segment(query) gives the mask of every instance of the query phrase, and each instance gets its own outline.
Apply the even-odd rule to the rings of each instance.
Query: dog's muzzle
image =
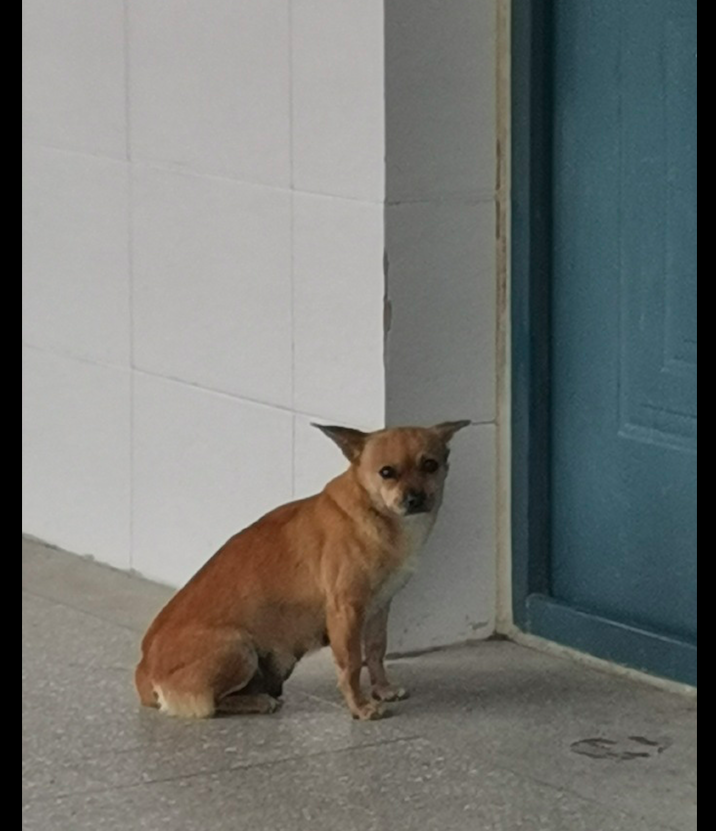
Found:
[[[430,509],[427,495],[421,491],[409,491],[406,495],[403,501],[404,510],[406,515],[411,515],[424,513],[428,513]]]

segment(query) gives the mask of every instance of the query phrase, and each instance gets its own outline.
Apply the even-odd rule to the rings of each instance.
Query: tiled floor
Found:
[[[328,653],[306,660],[287,687],[285,708],[277,715],[182,723],[139,708],[130,682],[141,631],[167,596],[166,589],[23,540],[23,828],[29,831],[130,831],[134,829],[290,831],[514,831],[691,831],[696,828],[696,702],[500,641],[395,662],[393,673],[414,692],[411,700],[392,707],[393,718],[369,724],[352,722],[339,701]]]

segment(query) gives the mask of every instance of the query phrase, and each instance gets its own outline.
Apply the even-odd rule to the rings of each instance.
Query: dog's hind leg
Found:
[[[217,703],[216,710],[217,714],[232,715],[268,715],[276,712],[282,707],[282,702],[266,693],[254,694],[244,694],[240,692],[235,694],[229,694]]]
[[[220,629],[186,630],[174,638],[171,645],[171,665],[167,666],[168,658],[160,655],[158,663],[166,668],[153,676],[152,682],[159,709],[167,715],[190,718],[206,718],[215,715],[217,711],[226,712],[225,699],[248,685],[256,673],[258,665],[258,657],[253,646],[240,632]],[[233,708],[231,712],[246,712]]]
[[[283,694],[283,686],[285,682],[291,675],[297,663],[297,659],[293,654],[270,652],[268,653],[259,653],[259,666],[257,674],[257,678],[261,687],[260,692],[264,692],[275,698],[280,698]]]
[[[247,685],[240,690],[230,690],[217,704],[217,712],[227,714],[271,714],[281,708],[280,698],[283,693],[283,683],[290,676],[297,661],[295,657],[290,655],[278,655],[274,653],[259,653],[257,670]]]

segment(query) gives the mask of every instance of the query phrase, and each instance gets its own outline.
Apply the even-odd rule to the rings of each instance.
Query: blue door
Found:
[[[522,623],[533,632],[627,665],[696,683],[697,414],[697,0],[552,0],[544,19],[544,125],[542,205],[546,211],[543,265],[545,362],[543,401],[534,395],[529,406],[545,408],[543,473],[548,496],[542,504],[547,516],[532,529],[543,536],[540,576],[526,585]]]

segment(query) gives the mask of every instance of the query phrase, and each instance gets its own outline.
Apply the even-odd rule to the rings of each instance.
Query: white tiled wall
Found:
[[[183,582],[227,537],[278,503],[314,492],[345,466],[341,454],[310,422],[336,422],[370,429],[384,424],[472,417],[478,424],[458,435],[445,509],[416,580],[395,605],[393,649],[432,647],[489,632],[494,615],[495,511],[495,145],[495,4],[501,0],[158,0],[23,0],[24,50],[23,531],[174,585]]]
[[[117,567],[129,566],[131,516],[130,497],[130,443],[131,437],[130,370],[66,357],[26,346],[23,351],[23,530],[70,550],[92,555]]]
[[[287,191],[218,178],[168,171],[138,163],[133,166],[132,238],[133,242],[134,360],[137,368],[253,400],[292,408],[292,341],[291,194]]]
[[[317,412],[342,423],[351,422],[369,428],[375,425],[375,378],[383,379],[383,283],[366,292],[366,282],[370,280],[378,261],[382,265],[384,245],[384,227],[383,206],[339,198],[316,196],[297,193],[294,197],[294,234],[295,400],[297,408],[304,412]]]
[[[128,166],[122,161],[28,144],[24,151],[23,234],[24,284],[23,301],[23,329],[26,342],[51,351],[125,367],[129,365],[130,339],[129,253],[127,244],[129,195]]]
[[[494,198],[497,166],[496,89],[497,3],[493,0],[451,0],[441,8],[434,0],[385,0],[388,62],[386,81],[389,115],[387,165],[388,193],[390,202],[463,196],[489,201]],[[505,5],[512,0],[497,0]]]
[[[24,420],[23,531],[175,585],[184,580],[231,534],[295,493],[316,490],[344,465],[339,451],[308,424],[313,419],[374,427],[384,423],[383,304],[383,22],[380,2],[323,0],[24,0]]]
[[[291,166],[290,53],[289,0],[129,0],[128,53],[129,77],[129,126],[133,159],[147,160],[283,188],[289,187]]]
[[[22,0],[23,41],[23,127],[26,138],[47,146],[66,148],[91,154],[122,159],[126,157],[127,132],[126,111],[125,0]]]
[[[395,604],[392,649],[411,651],[485,636],[493,630],[495,614],[497,447],[497,209],[497,3],[492,0],[452,0],[443,4],[428,0],[386,0],[386,98],[387,102],[386,249],[389,266],[386,290],[392,312],[386,343],[386,418],[393,425],[411,418],[421,422],[468,418],[474,425],[456,436],[444,512],[424,553],[423,566]]]
[[[384,199],[384,161],[385,152],[384,111],[383,0],[293,0],[292,7],[292,73],[294,157],[293,181],[297,189],[382,203]]]
[[[135,378],[133,436],[134,559],[145,575],[177,585],[186,581],[212,552],[237,531],[292,496],[292,413],[154,376],[138,373]]]
[[[434,530],[422,555],[419,570],[404,591],[395,599],[391,616],[392,629],[390,647],[394,651],[407,652],[443,646],[453,643],[483,638],[492,633],[494,620],[494,567],[496,492],[495,448],[496,432],[494,424],[472,426],[461,432],[454,438],[444,504]]]

